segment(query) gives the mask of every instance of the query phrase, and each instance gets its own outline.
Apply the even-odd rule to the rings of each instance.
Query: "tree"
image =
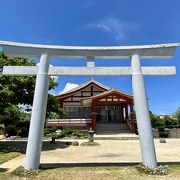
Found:
[[[23,104],[32,105],[33,101],[34,91],[35,87],[36,77],[32,76],[4,76],[0,75],[0,113],[1,111],[0,118],[0,123],[3,122],[10,122],[13,124],[12,120],[14,121],[19,119],[19,117],[14,117],[14,113],[15,109],[19,114],[18,110],[19,110],[18,104]],[[8,65],[15,66],[35,66],[36,64],[34,61],[27,58],[20,57],[16,58],[8,57],[3,54],[3,52],[0,52],[0,66],[10,66]],[[51,101],[48,104],[47,116],[50,111],[56,112],[59,112],[59,106],[54,96],[50,95],[49,94],[48,102]],[[50,78],[49,83],[49,90],[55,88],[58,84],[59,83],[55,82],[53,78]]]
[[[164,127],[164,120],[160,118],[161,117],[154,115],[150,110],[149,114],[150,112],[150,116],[152,127],[156,128],[159,127]]]
[[[48,97],[47,108],[46,117],[49,118],[60,118],[64,116],[65,114],[65,110],[64,112],[63,108],[61,108],[59,103],[58,101],[53,95],[49,94]]]
[[[180,122],[180,107],[178,107],[176,111],[175,115],[178,121]]]

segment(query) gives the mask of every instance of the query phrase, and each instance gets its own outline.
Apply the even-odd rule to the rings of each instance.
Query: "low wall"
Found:
[[[159,138],[159,133],[158,129],[152,128],[153,137],[155,138]]]
[[[174,129],[169,129],[168,133],[168,137],[171,138],[180,138],[180,128],[172,128]]]
[[[165,131],[168,132],[168,138],[180,138],[180,128],[167,129],[166,127]],[[155,138],[159,138],[159,133],[158,129],[152,128],[153,137]]]

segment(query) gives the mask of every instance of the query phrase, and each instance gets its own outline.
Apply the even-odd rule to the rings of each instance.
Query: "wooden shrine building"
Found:
[[[79,86],[57,96],[58,101],[64,109],[66,113],[66,115],[60,119],[49,119],[46,126],[69,127],[92,127],[93,130],[98,133],[98,132],[105,133],[109,132],[114,133],[118,132],[118,126],[121,131],[128,128],[132,133],[135,133],[135,125],[133,105],[133,97],[130,95],[121,92],[113,88],[110,88],[92,79]]]

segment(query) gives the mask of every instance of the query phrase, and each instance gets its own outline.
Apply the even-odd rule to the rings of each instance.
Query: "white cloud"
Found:
[[[57,92],[58,88],[57,86],[56,88],[49,91],[49,93],[55,96],[59,95],[60,94],[64,93],[70,90],[79,86],[78,84],[70,83],[66,83],[66,84],[63,90],[62,91],[58,91]]]
[[[18,104],[18,106],[21,110],[22,112],[31,113],[32,110],[32,106],[27,104]]]
[[[115,38],[116,41],[125,40],[127,39],[128,34],[139,30],[140,28],[139,24],[138,24],[134,22],[123,21],[119,19],[113,18],[107,18],[98,22],[85,25],[86,28],[95,28],[100,30],[106,33],[107,33]]]
[[[54,96],[56,96],[60,94],[60,93],[55,90],[56,89],[51,89],[48,93]],[[58,88],[57,86],[56,88]]]
[[[79,86],[78,84],[70,83],[66,83],[66,84],[62,92],[61,93],[67,92],[68,91]]]
[[[84,2],[81,7],[83,8],[87,8],[96,4],[96,1],[94,0],[88,0],[84,1]]]
[[[53,79],[54,79],[55,82],[59,81],[58,80],[58,76],[49,76]],[[35,64],[38,66],[39,66],[40,63]],[[50,64],[50,67],[52,67],[54,66]]]

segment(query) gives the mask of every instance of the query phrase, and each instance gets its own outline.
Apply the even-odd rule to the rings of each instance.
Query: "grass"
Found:
[[[20,155],[22,153],[18,152],[9,152],[3,151],[1,152],[0,153],[0,164],[1,164],[14,158]]]
[[[96,142],[92,142],[89,141],[85,142],[84,142],[80,145],[83,146],[99,146],[100,144]]]
[[[176,179],[180,179],[180,166],[170,166],[169,169],[170,173],[168,175],[164,176],[152,175],[148,175],[137,170],[137,168],[133,166],[119,167],[115,167],[111,166],[113,167],[84,167],[64,168],[51,169],[43,170],[43,169],[37,172],[29,174],[25,176],[21,175],[15,175],[15,173],[0,173],[0,179],[36,179],[40,180],[47,179],[52,179],[65,180],[63,179],[70,180],[122,180],[132,179],[141,180],[145,180],[143,179],[152,180],[160,179],[167,180],[172,179],[170,180]]]

